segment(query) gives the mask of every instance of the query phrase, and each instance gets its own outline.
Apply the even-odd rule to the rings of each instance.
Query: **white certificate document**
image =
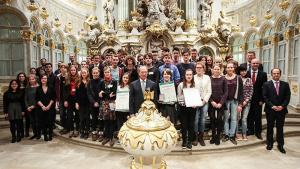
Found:
[[[129,112],[129,91],[118,91],[116,95],[115,108],[116,111],[125,112]]]
[[[199,89],[193,88],[184,88],[183,90],[184,100],[185,98],[185,103],[186,107],[199,107],[203,106],[203,103],[201,98],[200,95]]]
[[[160,101],[162,101],[164,103],[173,103],[177,102],[177,98],[175,88],[175,86],[173,82],[168,82],[170,83],[161,83],[159,84],[160,90]]]

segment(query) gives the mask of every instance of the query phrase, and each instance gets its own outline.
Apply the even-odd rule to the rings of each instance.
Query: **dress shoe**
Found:
[[[16,141],[16,137],[13,137],[11,141],[11,143],[15,143]]]
[[[74,132],[72,130],[69,134],[69,138],[72,138],[74,136]]]
[[[48,136],[44,135],[44,141],[49,141]]]
[[[30,137],[29,140],[32,140],[38,136],[36,135],[34,135]]]
[[[229,140],[229,136],[227,135],[225,135],[222,140],[223,142],[227,142]]]
[[[254,135],[254,132],[252,131],[247,131],[247,136]]]
[[[115,145],[115,140],[114,139],[110,139],[109,145],[111,146],[109,147],[113,147],[114,143]]]
[[[16,141],[19,142],[21,141],[22,137],[17,137]]]
[[[197,146],[198,145],[198,141],[196,140],[192,142],[193,147],[194,146]]]
[[[41,135],[37,135],[36,138],[36,140],[39,140],[41,137]]]
[[[99,136],[98,141],[101,142],[105,139],[104,138],[103,136]]]
[[[88,139],[89,135],[89,133],[87,131],[84,135],[84,139]]]
[[[204,134],[203,132],[200,132],[198,138],[198,140],[201,146],[206,146],[206,145],[203,138]]]
[[[286,154],[286,150],[282,147],[284,146],[277,146],[278,149],[281,153]]]
[[[266,148],[268,150],[272,150],[273,146],[274,145],[267,145]]]
[[[256,135],[257,139],[263,140],[262,136],[260,135],[262,134],[256,134],[255,137]]]
[[[73,133],[73,137],[78,137],[79,133],[79,131],[75,130],[77,131],[73,131],[74,135]]]
[[[84,133],[81,133],[80,136],[81,139],[85,138],[84,137]]]
[[[187,150],[191,151],[192,149],[192,143],[190,141],[187,145]]]
[[[53,136],[51,135],[49,135],[48,141],[52,141],[53,140]]]
[[[213,137],[210,139],[210,144],[215,144],[215,136],[211,136]]]
[[[214,142],[215,145],[220,145],[220,139],[216,138]]]
[[[111,139],[105,138],[104,138],[102,142],[102,146],[103,145],[107,144],[110,140]]]
[[[237,140],[236,142],[234,135],[232,138],[231,136],[229,140],[235,145],[237,145]]]

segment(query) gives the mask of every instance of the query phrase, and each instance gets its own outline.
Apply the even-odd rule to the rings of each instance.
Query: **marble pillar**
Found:
[[[197,0],[186,0],[186,21],[187,31],[191,33],[197,33]]]
[[[129,14],[128,16],[129,12],[128,14],[129,7],[128,0],[119,0],[118,3],[119,3],[118,6],[118,34],[122,34],[126,33],[128,24]]]

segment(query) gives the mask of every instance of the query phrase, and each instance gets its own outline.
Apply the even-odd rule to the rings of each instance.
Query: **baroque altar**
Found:
[[[230,53],[230,40],[234,31],[238,30],[237,26],[233,26],[223,12],[219,11],[219,18],[213,22],[217,18],[212,19],[212,8],[213,0],[202,0],[197,10],[197,0],[187,0],[186,3],[190,6],[196,5],[196,11],[182,10],[178,5],[177,0],[138,0],[133,4],[135,9],[130,12],[131,17],[122,16],[125,14],[118,11],[118,19],[114,15],[115,5],[113,0],[105,0],[103,5],[104,15],[104,21],[101,25],[96,16],[90,15],[84,23],[86,34],[86,39],[89,49],[90,55],[103,54],[110,52],[115,53],[118,49],[122,49],[130,55],[136,56],[137,54],[150,52],[153,50],[158,50],[162,47],[167,47],[171,49],[178,46],[181,49],[185,47],[197,49],[200,55],[210,55],[214,57],[219,56],[223,58]],[[120,0],[118,5],[125,5],[127,0]],[[201,14],[201,19],[197,20],[197,14]]]

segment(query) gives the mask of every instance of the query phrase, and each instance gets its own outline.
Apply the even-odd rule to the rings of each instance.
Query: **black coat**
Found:
[[[258,70],[258,71],[255,84],[253,86],[253,93],[251,102],[253,103],[262,102],[263,102],[262,88],[264,83],[267,81],[267,74],[265,72]],[[247,77],[251,78],[251,73],[249,70],[247,73]]]
[[[141,105],[144,101],[144,93],[143,95],[140,79],[134,81],[130,84],[129,103],[129,110],[131,114],[133,114],[137,113]],[[146,89],[150,89],[150,91],[154,91],[154,101],[158,100],[157,93],[158,95],[157,89],[157,85],[156,83],[152,81],[147,79],[146,82]]]
[[[272,80],[271,80],[263,84],[263,97],[266,104],[265,105],[265,111],[266,113],[277,112],[271,108],[274,106],[282,106],[284,109],[280,112],[287,113],[288,113],[288,111],[287,107],[290,101],[291,91],[288,83],[283,81],[280,81],[279,86],[279,94],[278,96],[274,85],[274,84]]]

